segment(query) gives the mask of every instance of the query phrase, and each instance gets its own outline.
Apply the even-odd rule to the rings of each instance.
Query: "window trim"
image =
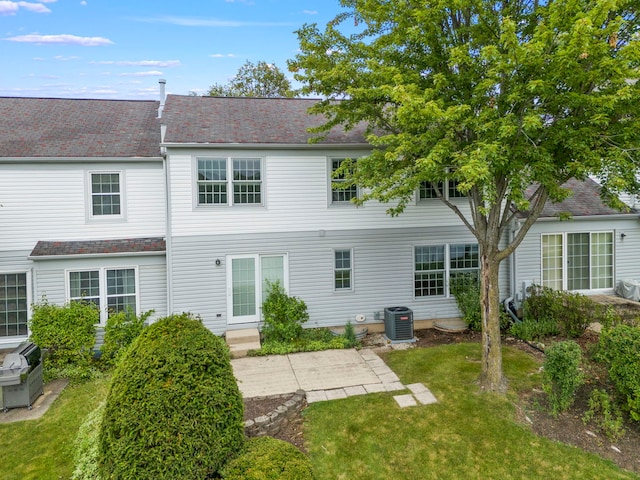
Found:
[[[545,285],[544,252],[544,241],[545,237],[559,236],[561,239],[561,256],[560,260],[562,277],[561,282],[562,291],[579,292],[609,292],[613,291],[615,287],[616,269],[616,232],[613,230],[580,230],[578,231],[552,232],[540,234],[540,281],[541,285]],[[569,269],[568,260],[568,235],[573,234],[588,234],[589,238],[589,289],[568,290],[568,286],[569,280],[568,275]],[[593,288],[593,284],[594,278],[601,278],[592,276],[592,257],[593,253],[591,249],[593,236],[599,234],[609,234],[611,237],[611,251],[610,255],[611,261],[611,286],[607,287]]]
[[[254,155],[234,156],[230,155],[208,156],[193,156],[193,201],[196,208],[224,208],[228,207],[241,208],[264,207],[266,204],[266,164],[264,156]],[[226,203],[200,203],[199,160],[225,160],[226,192],[227,199]],[[260,176],[260,181],[246,181],[234,180],[234,160],[259,160]],[[260,187],[260,202],[256,203],[234,203],[234,197],[235,193],[234,186],[241,184],[250,184],[257,183]],[[217,181],[217,183],[222,183],[222,181]]]
[[[126,184],[125,170],[118,170],[109,169],[105,170],[87,170],[85,182],[86,188],[86,197],[85,201],[86,205],[86,217],[88,221],[95,222],[104,222],[125,221],[127,217],[126,211],[127,213]],[[120,212],[119,214],[113,214],[95,215],[93,212],[93,197],[94,197],[92,176],[95,174],[117,174],[119,180]]]
[[[129,265],[119,266],[107,266],[88,268],[69,268],[65,269],[65,294],[67,303],[78,299],[78,297],[71,297],[71,285],[70,274],[77,272],[85,272],[98,271],[99,287],[100,317],[98,326],[104,326],[108,317],[108,299],[113,296],[107,295],[107,271],[122,270],[134,270],[135,278],[135,294],[136,306],[135,313],[139,316],[141,311],[140,300],[139,269],[137,265]]]
[[[333,188],[333,184],[340,183],[345,180],[333,178],[333,161],[342,161],[352,158],[350,159],[356,161],[359,159],[346,156],[343,157],[327,157],[327,162],[328,195],[328,202],[329,206],[355,206],[352,201],[353,198],[357,199],[360,198],[362,193],[360,188],[356,185],[355,188],[355,197],[351,197],[349,200],[335,201],[333,199],[334,192],[339,190]]]
[[[333,274],[333,291],[337,293],[347,292],[351,292],[355,291],[354,278],[354,250],[351,246],[346,248],[334,248],[332,251],[333,255],[332,256],[333,266],[332,270]],[[349,263],[350,265],[348,269],[344,268],[337,268],[336,263],[336,254],[339,252],[349,252]],[[339,288],[335,285],[337,280],[336,275],[339,271],[347,271],[347,269],[350,273],[349,278],[349,287],[343,287]]]
[[[477,270],[479,276],[480,272],[479,244],[471,242],[459,243],[447,243],[417,244],[412,246],[412,263],[413,297],[415,301],[437,298],[454,298],[450,288],[451,272]],[[427,247],[444,247],[444,269],[430,270],[416,270],[416,248],[426,248]],[[442,272],[444,276],[443,279],[443,294],[433,295],[416,295],[416,274],[420,272]],[[451,267],[451,247],[460,246],[466,246],[468,245],[475,246],[478,250],[478,265],[476,268],[461,269]]]
[[[0,275],[25,275],[26,279],[26,300],[27,304],[26,313],[26,335],[0,336],[0,345],[6,343],[10,343],[27,338],[31,332],[29,328],[29,322],[31,319],[32,314],[31,305],[33,304],[32,289],[32,276],[30,270],[4,271],[0,270]]]

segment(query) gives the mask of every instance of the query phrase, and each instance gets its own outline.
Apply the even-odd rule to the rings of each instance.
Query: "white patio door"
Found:
[[[227,271],[227,298],[228,324],[236,324],[258,322],[261,317],[261,306],[266,294],[266,281],[280,281],[284,288],[288,290],[287,256],[283,254],[269,255],[252,255],[227,256],[227,263],[230,267]]]

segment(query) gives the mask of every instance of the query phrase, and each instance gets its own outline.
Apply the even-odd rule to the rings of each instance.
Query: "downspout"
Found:
[[[160,104],[158,109],[158,113],[157,117],[161,119],[162,115],[166,100],[166,94],[165,89],[166,83],[166,79],[159,79],[158,84],[159,82],[160,94]]]
[[[168,161],[166,147],[162,146],[166,135],[167,125],[161,122],[160,127],[161,138],[160,141],[160,150],[163,161],[163,171],[165,187],[165,241],[166,249],[165,253],[167,300],[167,315],[173,314],[173,295],[172,272],[172,244],[171,201],[171,194]],[[157,117],[161,119],[165,104],[166,98],[165,89],[166,79],[159,79],[160,93],[160,104]]]

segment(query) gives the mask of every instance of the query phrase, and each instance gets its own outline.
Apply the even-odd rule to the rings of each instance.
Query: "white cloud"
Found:
[[[163,72],[159,71],[146,71],[144,72],[123,73],[118,74],[120,75],[118,76],[130,76],[139,77],[154,76],[158,76],[163,75]]]
[[[19,6],[16,2],[8,1],[0,1],[0,15],[4,16],[13,15],[19,10]]]
[[[87,5],[87,2],[83,0],[83,1],[80,2],[80,5],[85,6]]]
[[[144,60],[140,61],[103,61],[89,62],[91,63],[103,65],[133,66],[138,66],[155,67],[166,68],[177,67],[181,65],[181,62],[178,60],[170,60],[166,61],[152,60]]]
[[[35,13],[49,13],[52,11],[42,3],[48,3],[47,0],[35,3],[32,2],[18,1],[19,2],[3,0],[0,3],[0,16],[15,15],[21,8]],[[48,0],[49,2],[56,0]]]
[[[225,0],[226,3],[242,3],[248,5],[255,5],[255,2],[254,2],[250,0]]]
[[[41,3],[33,3],[21,1],[17,2],[20,7],[32,12],[37,13],[49,13],[52,11],[51,10]]]
[[[236,55],[231,53],[227,54],[215,53],[217,54],[210,54],[209,57],[214,58],[234,58],[235,56]]]
[[[58,61],[67,61],[78,60],[81,58],[77,56],[67,56],[57,55],[53,57],[53,58]]]
[[[82,37],[68,34],[50,35],[31,34],[27,35],[23,35],[6,38],[5,40],[24,43],[47,44],[67,45],[88,46],[100,46],[112,44],[114,43],[110,40],[103,37]]]
[[[150,23],[164,23],[181,26],[194,27],[227,27],[231,28],[259,26],[262,27],[286,27],[294,26],[294,24],[285,22],[252,22],[232,20],[225,20],[210,18],[184,17],[170,16],[161,16],[159,17],[137,18],[133,20]]]
[[[310,15],[314,15],[318,14],[318,11],[316,10],[303,10],[303,13],[306,14]]]

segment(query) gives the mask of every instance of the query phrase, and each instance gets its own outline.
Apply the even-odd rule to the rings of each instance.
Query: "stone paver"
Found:
[[[400,407],[400,408],[404,408],[412,406],[417,406],[416,400],[412,394],[407,394],[403,395],[397,395],[393,397]]]
[[[363,385],[363,386],[367,393],[377,393],[386,392],[387,390],[385,387],[385,385],[381,383],[376,383],[378,384],[371,384]]]
[[[334,400],[347,398],[347,394],[344,389],[340,388],[341,389],[337,389],[327,390],[326,392],[327,400]]]
[[[348,397],[349,396],[354,396],[363,395],[367,394],[367,392],[362,384],[357,386],[347,387],[343,388]]]
[[[414,395],[418,402],[419,402],[424,405],[427,405],[437,403],[437,399],[435,397],[431,392],[427,390],[426,392],[418,393],[414,394]]]
[[[327,395],[325,391],[321,390],[322,391],[312,391],[306,392],[306,399],[308,404],[314,403],[320,401],[326,401],[327,399]]]

